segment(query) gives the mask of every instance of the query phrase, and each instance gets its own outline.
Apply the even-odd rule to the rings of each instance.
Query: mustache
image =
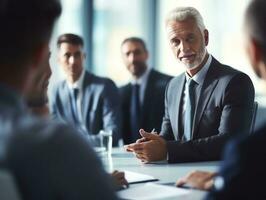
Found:
[[[141,66],[145,65],[145,63],[141,61],[133,61],[132,64],[134,65]]]

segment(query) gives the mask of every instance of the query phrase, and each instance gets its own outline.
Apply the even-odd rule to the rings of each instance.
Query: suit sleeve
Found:
[[[265,144],[265,128],[264,131],[251,136],[247,138],[237,139],[231,142],[227,145],[225,149],[224,160],[220,169],[219,174],[223,181],[223,187],[219,188],[214,188],[210,193],[207,198],[209,200],[214,199],[218,200],[226,199],[230,200],[237,199],[254,199],[256,195],[256,199],[265,199],[266,197],[264,178],[266,175],[265,166],[266,168],[265,152],[264,148]]]
[[[213,125],[218,127],[214,129],[219,131],[208,134],[209,136],[192,140],[187,142],[168,141],[167,145],[169,157],[169,162],[187,162],[196,161],[213,160],[217,160],[221,159],[221,153],[223,149],[225,144],[232,136],[240,134],[246,134],[249,130],[250,125],[252,117],[252,112],[254,101],[254,88],[252,83],[249,77],[242,73],[238,73],[232,77],[225,87],[217,88],[214,89],[222,92],[222,96],[218,103],[220,109],[216,119],[210,119],[215,121],[206,125],[212,126]]]
[[[116,146],[118,145],[118,141],[121,137],[120,134],[121,130],[121,113],[119,93],[118,89],[115,84],[111,80],[107,79],[103,93],[103,126],[105,130],[112,130],[113,132],[113,145]]]

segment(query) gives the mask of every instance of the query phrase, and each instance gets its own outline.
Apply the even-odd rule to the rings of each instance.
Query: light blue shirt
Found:
[[[182,127],[184,127],[184,120],[183,120],[185,117],[185,109],[188,96],[188,79],[192,78],[197,84],[196,83],[196,88],[195,99],[197,103],[198,101],[198,99],[201,92],[200,92],[206,76],[210,66],[212,59],[212,57],[209,53],[207,61],[203,67],[192,77],[191,77],[186,73],[185,72],[186,79],[185,88],[183,92],[182,109],[182,117],[181,121],[182,123]]]

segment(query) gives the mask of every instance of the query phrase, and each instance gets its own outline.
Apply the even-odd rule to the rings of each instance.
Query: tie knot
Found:
[[[140,85],[138,84],[133,84],[132,86],[133,90],[134,90],[138,91],[140,87]]]
[[[78,95],[79,89],[77,88],[73,88],[72,91],[73,96],[76,100]]]
[[[192,88],[195,84],[196,86],[196,82],[191,78],[189,79],[188,79],[187,83],[189,88]]]

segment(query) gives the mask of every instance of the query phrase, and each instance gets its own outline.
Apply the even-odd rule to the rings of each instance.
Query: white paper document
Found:
[[[159,179],[157,179],[152,176],[144,174],[128,171],[124,171],[125,173],[125,177],[129,184],[140,183],[152,181],[156,181]]]
[[[134,199],[139,200],[150,200],[169,199],[176,199],[176,197],[184,197],[192,193],[188,190],[180,188],[169,186],[161,185],[153,183],[145,183],[147,184],[143,184],[133,187],[117,192],[118,196],[123,199],[127,199],[134,200]]]

